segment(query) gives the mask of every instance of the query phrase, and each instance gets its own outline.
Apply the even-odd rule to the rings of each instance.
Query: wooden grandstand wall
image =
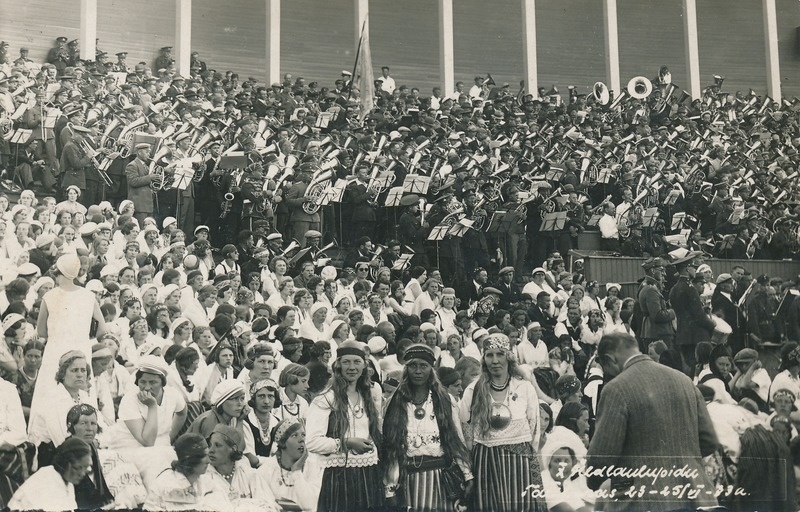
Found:
[[[605,72],[601,0],[551,0],[537,2],[539,81],[544,87],[557,83],[563,92],[571,83],[586,93],[596,80],[603,80]],[[697,0],[701,81],[706,86],[714,73],[726,76],[725,90],[753,88],[762,95],[766,90],[765,55],[760,0]],[[353,0],[294,0],[282,2],[282,70],[328,86],[342,70],[352,68],[355,33]],[[454,4],[456,78],[470,85],[472,77],[490,72],[498,82],[510,82],[515,92],[522,75],[522,45],[520,0],[460,0]],[[398,83],[419,86],[425,95],[439,82],[437,12],[435,0],[370,0],[371,37],[374,66],[389,64]],[[212,68],[237,70],[243,77],[266,78],[264,0],[193,0],[193,45]],[[654,76],[661,64],[668,64],[678,85],[686,82],[681,0],[618,0],[620,60],[623,85],[632,75]],[[98,35],[102,49],[112,54],[123,49],[130,52],[129,62],[154,62],[159,47],[174,44],[175,6],[173,0],[98,0]],[[54,38],[63,34],[71,39],[79,37],[79,0],[0,0],[0,39],[10,42],[10,55],[16,59],[19,46],[28,46],[34,60],[43,59]],[[800,67],[795,30],[800,23],[800,1],[776,0],[784,95],[800,95]]]

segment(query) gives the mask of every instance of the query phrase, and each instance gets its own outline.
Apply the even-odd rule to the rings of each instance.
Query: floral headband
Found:
[[[484,351],[489,350],[502,350],[508,352],[511,350],[510,338],[504,334],[499,333],[495,333],[488,336],[484,343]]]

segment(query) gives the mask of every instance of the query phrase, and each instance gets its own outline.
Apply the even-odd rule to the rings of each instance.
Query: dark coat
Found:
[[[638,298],[642,314],[642,324],[639,336],[644,339],[655,340],[662,340],[672,338],[675,333],[673,326],[673,321],[675,318],[675,313],[671,310],[667,308],[665,299],[659,290],[654,286],[642,286],[639,291]]]
[[[677,328],[675,336],[676,343],[680,345],[695,345],[701,341],[709,341],[714,328],[714,323],[705,312],[698,292],[689,282],[688,277],[681,277],[670,292],[670,303],[673,307],[677,321]]]
[[[611,480],[616,499],[607,503],[607,511],[645,510],[660,511],[686,509],[694,510],[701,506],[713,506],[717,504],[713,494],[713,485],[706,475],[702,458],[714,452],[718,445],[716,434],[704,401],[699,391],[684,374],[654,362],[647,355],[637,355],[627,362],[623,372],[604,386],[598,406],[595,433],[588,450],[586,467],[596,469],[609,467],[635,469],[645,465],[652,470],[679,468],[687,467],[689,471],[695,472],[694,478],[669,475],[657,478],[654,485],[652,477],[624,478],[615,476]],[[668,501],[658,495],[652,495],[631,499],[622,493],[631,489],[661,490],[685,485],[694,490],[701,484],[712,493],[701,492],[692,500],[687,492],[681,497],[671,496]],[[588,478],[589,487],[597,489],[606,478],[592,472]],[[652,501],[645,501],[651,496]]]

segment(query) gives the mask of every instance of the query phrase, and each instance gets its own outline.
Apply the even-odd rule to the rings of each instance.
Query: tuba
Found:
[[[610,101],[610,93],[608,88],[603,82],[599,81],[594,84],[593,89],[593,95],[596,101],[601,105],[607,105]]]
[[[690,171],[686,178],[684,182],[686,190],[691,194],[695,194],[699,192],[703,183],[706,178],[706,174],[701,168],[697,168]]]
[[[147,119],[143,116],[132,122],[124,128],[123,128],[118,137],[117,141],[118,145],[122,146],[119,151],[121,159],[129,157],[133,150],[134,140],[134,134],[147,124]]]
[[[637,99],[645,99],[652,93],[653,87],[652,82],[644,76],[637,76],[630,80],[627,85],[627,92],[630,97]]]
[[[303,211],[309,215],[317,213],[320,207],[319,201],[327,188],[327,181],[333,176],[333,172],[329,170],[323,172],[312,179],[307,188],[305,194],[308,199],[303,203],[302,207]]]

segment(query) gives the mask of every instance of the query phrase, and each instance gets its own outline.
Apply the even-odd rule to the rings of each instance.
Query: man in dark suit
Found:
[[[510,266],[502,268],[499,273],[499,280],[495,287],[503,293],[499,303],[499,308],[508,310],[512,304],[516,303],[519,299],[520,291],[519,287],[514,282],[515,268]]]
[[[700,253],[691,252],[684,257],[673,262],[679,274],[678,280],[670,292],[670,303],[673,307],[677,322],[677,326],[675,339],[682,353],[684,369],[690,377],[695,365],[695,346],[701,341],[709,341],[714,328],[714,323],[704,309],[698,292],[691,283],[696,271],[695,259]]]
[[[369,201],[375,198],[368,190],[370,168],[364,164],[356,170],[356,179],[352,181],[347,185],[346,190],[350,202],[353,206],[351,223],[352,234],[355,240],[359,237],[370,237],[373,233],[376,222],[376,218],[374,208],[370,205]]]
[[[599,401],[595,433],[588,450],[586,465],[588,486],[597,490],[610,476],[605,472],[612,469],[616,472],[610,478],[610,491],[614,495],[606,505],[605,511],[649,510],[654,511],[681,510],[695,510],[699,507],[712,507],[717,505],[712,483],[705,473],[702,457],[712,454],[718,447],[717,437],[703,398],[699,391],[685,375],[655,362],[649,357],[640,353],[635,338],[626,334],[614,333],[603,337],[598,347],[598,356],[611,381],[605,385]],[[668,498],[650,492],[684,487],[688,491]],[[618,476],[620,471],[638,472],[643,466],[657,476],[647,476],[639,474]]]
[[[549,313],[552,298],[548,292],[542,291],[536,296],[536,303],[529,308],[528,313],[529,317],[532,322],[537,322],[541,325],[542,331],[542,339],[550,346],[554,346],[556,341],[554,334],[554,330],[557,320]]]
[[[153,193],[149,185],[153,182],[155,175],[150,173],[146,162],[149,158],[152,145],[145,143],[136,144],[135,150],[136,158],[127,165],[125,170],[127,179],[128,189],[128,199],[134,203],[135,209],[134,217],[138,220],[140,226],[142,226],[145,218],[153,215],[154,210]]]
[[[721,318],[730,325],[732,331],[728,339],[728,344],[734,354],[743,348],[745,349],[743,332],[745,327],[745,323],[740,310],[733,296],[733,278],[731,274],[723,273],[718,276],[716,280],[716,287],[711,299],[711,304],[712,312]]]
[[[659,340],[664,341],[668,347],[672,348],[675,335],[673,324],[675,317],[674,311],[668,307],[662,293],[666,276],[665,263],[661,258],[652,258],[641,265],[647,274],[638,294],[638,304],[640,308],[642,321],[640,331],[638,335],[645,347],[651,342]]]

